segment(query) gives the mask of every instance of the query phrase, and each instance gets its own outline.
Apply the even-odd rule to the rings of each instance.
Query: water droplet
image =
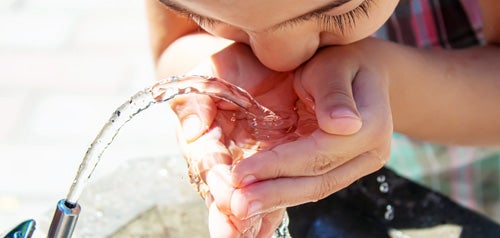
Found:
[[[172,76],[166,80],[168,81],[166,82],[175,82],[179,81],[181,77],[177,76]]]
[[[381,183],[379,187],[379,191],[383,193],[388,193],[389,191],[389,184],[386,182],[382,182],[384,183]]]
[[[386,210],[384,214],[384,218],[389,221],[393,220],[394,218],[394,208],[390,204],[386,206]]]
[[[386,178],[385,179],[385,175],[379,175],[377,178],[377,182],[381,183],[384,182],[385,182]]]
[[[255,118],[252,118],[250,121],[250,125],[253,127],[258,127],[259,124]]]

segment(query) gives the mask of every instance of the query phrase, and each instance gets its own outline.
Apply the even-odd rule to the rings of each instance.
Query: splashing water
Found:
[[[386,182],[382,182],[384,183],[381,183],[379,187],[379,191],[382,193],[388,193],[389,191],[389,184]]]
[[[389,193],[390,189],[389,188],[389,184],[386,180],[386,179],[385,175],[380,175],[378,176],[377,176],[376,180],[379,184],[379,191],[382,193]],[[385,208],[384,217],[385,220],[390,221],[394,219],[395,213],[394,208],[391,204],[387,204]]]
[[[242,89],[225,81],[214,77],[200,76],[191,76],[179,77],[175,76],[158,82],[152,87],[152,93],[156,102],[162,102],[167,101],[178,95],[190,93],[194,93],[212,96],[232,103],[238,106],[245,112],[247,120],[250,126],[255,129],[252,135],[258,139],[270,139],[275,136],[269,134],[269,130],[278,131],[280,136],[294,129],[296,119],[295,114],[277,114],[258,103],[249,93]],[[259,129],[263,129],[266,133],[261,135]],[[236,121],[235,116],[230,121]]]
[[[151,87],[138,92],[134,95],[126,102],[117,108],[108,121],[103,127],[88,149],[79,168],[76,176],[72,184],[66,199],[69,205],[76,204],[80,196],[99,162],[101,157],[104,152],[113,141],[120,129],[137,114],[154,104],[168,101],[179,95],[192,93],[208,95],[230,102],[238,106],[243,111],[250,126],[253,130],[252,135],[259,139],[272,139],[294,130],[296,119],[293,115],[278,115],[260,104],[248,93],[242,89],[223,80],[214,77],[198,76],[184,76],[182,77],[174,76],[158,82]],[[266,130],[263,134],[262,130]]]
[[[377,182],[381,183],[385,182],[385,179],[386,181],[385,175],[379,175],[379,177],[378,175],[376,179],[377,181]]]
[[[386,205],[386,210],[384,214],[384,218],[389,221],[393,220],[394,218],[394,208],[393,206],[389,204],[390,205]]]

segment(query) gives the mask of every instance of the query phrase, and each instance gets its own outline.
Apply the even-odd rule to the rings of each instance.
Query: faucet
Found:
[[[71,237],[77,222],[81,209],[80,205],[77,203],[73,203],[69,202],[65,199],[61,199],[58,203],[54,214],[52,222],[51,222],[47,238],[69,238]]]

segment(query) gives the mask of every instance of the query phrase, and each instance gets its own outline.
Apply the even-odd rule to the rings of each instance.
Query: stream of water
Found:
[[[272,139],[273,133],[262,133],[262,130],[277,131],[276,136],[282,136],[294,129],[296,117],[284,117],[280,116],[260,104],[248,93],[242,89],[223,80],[214,77],[198,76],[174,76],[169,78],[159,81],[151,87],[140,91],[134,95],[127,101],[117,108],[103,127],[88,149],[80,165],[75,178],[67,195],[66,200],[68,206],[76,205],[80,196],[98,164],[104,152],[113,141],[121,128],[137,114],[145,110],[154,104],[168,101],[179,95],[194,93],[207,95],[221,99],[232,103],[240,107],[246,118],[250,127],[254,128],[252,134],[260,139]]]

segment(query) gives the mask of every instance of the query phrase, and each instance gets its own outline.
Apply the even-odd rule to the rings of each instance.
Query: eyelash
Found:
[[[327,29],[331,30],[332,27],[341,31],[342,32],[346,32],[344,30],[353,28],[356,24],[357,19],[361,17],[369,17],[369,9],[372,4],[374,0],[364,0],[359,6],[352,10],[348,12],[344,13],[340,15],[328,15],[320,13],[316,13],[292,20],[287,22],[283,24],[278,25],[277,28],[281,29],[312,19],[316,19],[321,28]],[[181,13],[196,22],[199,26],[203,28],[207,27],[211,27],[221,22],[214,19],[208,18],[195,14],[186,11],[182,11]]]
[[[280,28],[295,24],[312,19],[317,20],[319,25],[322,29],[332,30],[332,28],[341,31],[342,33],[346,31],[346,29],[351,29],[355,26],[358,19],[362,17],[369,17],[369,10],[374,0],[364,0],[359,6],[352,10],[348,12],[338,15],[328,15],[321,13],[317,13],[299,18],[294,20],[288,24],[283,24],[283,26],[278,26]]]
[[[191,19],[198,24],[201,28],[210,27],[211,27],[220,22],[214,19],[209,18],[198,15],[188,12],[183,12],[184,15]]]

